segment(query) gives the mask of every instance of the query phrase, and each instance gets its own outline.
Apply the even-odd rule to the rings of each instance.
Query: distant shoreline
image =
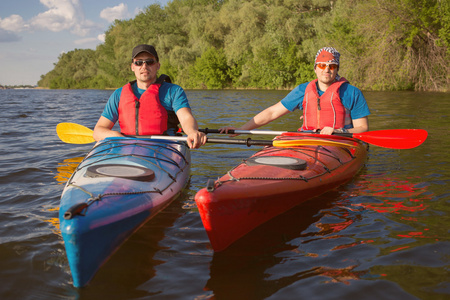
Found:
[[[13,89],[49,89],[47,88],[42,87],[27,85],[22,85],[8,86],[4,86],[0,85],[0,90]]]

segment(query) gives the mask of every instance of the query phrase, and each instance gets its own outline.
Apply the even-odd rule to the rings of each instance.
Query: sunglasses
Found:
[[[137,66],[141,66],[145,63],[149,66],[154,65],[156,62],[156,60],[152,59],[149,59],[145,60],[137,60],[132,63]]]
[[[318,67],[321,69],[325,69],[328,66],[330,69],[331,70],[337,69],[338,67],[338,65],[334,63],[331,64],[327,63],[318,63],[317,66]]]

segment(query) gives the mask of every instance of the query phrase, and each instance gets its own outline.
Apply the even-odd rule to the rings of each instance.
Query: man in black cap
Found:
[[[160,68],[159,58],[155,48],[151,45],[142,44],[135,47],[132,52],[131,70],[135,73],[135,80],[116,90],[110,97],[103,112],[94,129],[94,139],[99,141],[107,137],[120,137],[126,135],[175,135],[178,130],[179,123],[187,137],[187,142],[190,148],[198,148],[206,142],[206,135],[198,130],[198,124],[191,111],[187,97],[183,89],[179,86],[171,83],[167,75],[162,75],[158,78],[157,73]],[[112,130],[113,126],[119,120],[120,132]]]

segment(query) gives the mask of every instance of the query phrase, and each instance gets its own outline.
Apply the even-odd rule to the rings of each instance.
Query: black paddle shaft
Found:
[[[251,138],[243,139],[231,139],[211,138],[207,138],[207,143],[231,144],[241,144],[246,145],[249,147],[253,145],[262,146],[271,146],[273,145],[273,141],[269,140],[252,140]]]

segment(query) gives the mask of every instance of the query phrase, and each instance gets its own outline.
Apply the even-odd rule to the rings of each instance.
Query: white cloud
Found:
[[[103,34],[99,34],[97,37],[97,38],[100,42],[104,43],[105,41],[106,34],[104,32]]]
[[[117,19],[119,20],[129,18],[131,17],[130,13],[129,13],[127,5],[123,3],[113,7],[109,7],[104,9],[100,12],[100,17],[108,21],[108,22],[112,22],[116,20]]]
[[[139,14],[144,12],[144,9],[137,7],[136,7],[134,11],[134,16],[138,15]]]
[[[0,18],[0,28],[5,30],[7,31],[16,32],[20,32],[28,28],[28,26],[25,22],[21,16],[15,14],[3,19]]]
[[[101,29],[101,27],[90,20],[86,20],[80,0],[40,0],[41,3],[48,8],[45,12],[40,13],[28,21],[24,21],[22,17],[18,15],[12,15],[6,18],[0,20],[0,29],[15,33],[21,32],[27,30],[31,31],[42,30],[49,30],[55,32],[59,32],[64,30],[68,30],[72,33],[81,36],[86,36],[93,29]]]
[[[90,21],[86,21],[81,4],[79,0],[40,0],[40,2],[48,8],[48,10],[31,19],[30,24],[34,29],[47,30],[57,32],[65,30],[69,30],[73,33],[80,36],[85,36],[94,24]]]
[[[91,21],[87,20],[85,20],[85,21],[79,24],[76,24],[72,27],[71,32],[75,34],[80,36],[84,36],[88,35],[93,29],[99,30],[103,28],[99,25]]]
[[[85,45],[89,44],[94,45],[99,43],[104,43],[105,41],[105,34],[100,34],[96,37],[92,37],[90,38],[79,39],[74,41],[74,44],[79,45]]]

